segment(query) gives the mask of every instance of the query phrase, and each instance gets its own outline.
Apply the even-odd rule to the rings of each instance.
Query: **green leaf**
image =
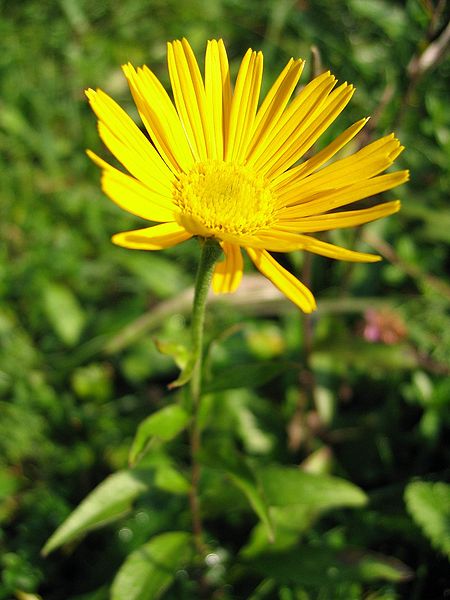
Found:
[[[236,365],[228,369],[224,369],[211,377],[211,381],[204,384],[203,389],[204,393],[209,393],[244,387],[249,387],[254,388],[265,384],[287,370],[294,367],[292,363],[277,361],[267,361],[264,362],[241,364]]]
[[[99,527],[121,516],[129,510],[133,501],[140,495],[145,492],[148,487],[146,480],[149,475],[144,471],[122,471],[109,476],[90,493],[53,534],[46,543],[42,551],[44,556],[62,545],[77,539],[89,531]]]
[[[266,466],[258,469],[258,475],[266,499],[269,505],[274,506],[301,505],[313,509],[317,512],[337,507],[357,507],[362,506],[366,503],[367,498],[363,491],[353,484],[345,480],[327,475],[308,473],[296,468],[277,466]]]
[[[249,468],[243,463],[239,465],[233,465],[232,469],[229,469],[225,472],[231,481],[246,497],[250,505],[265,527],[269,541],[274,541],[274,531],[267,503],[257,484],[253,475]]]
[[[193,552],[191,544],[191,534],[184,532],[169,532],[156,536],[129,556],[119,570],[112,585],[111,594],[111,600],[158,600],[174,579],[176,571],[186,565],[191,559]]]
[[[179,375],[176,380],[172,381],[168,386],[169,389],[173,389],[179,387],[181,387],[190,381],[193,375],[196,362],[195,356],[189,354],[184,365],[181,370]]]
[[[270,551],[284,550],[295,545],[298,541],[299,535],[308,529],[314,521],[323,513],[334,508],[353,506],[362,506],[366,501],[366,496],[359,488],[344,480],[326,475],[309,473],[293,468],[277,466],[270,466],[257,468],[257,478],[260,483],[260,493],[269,507],[270,521],[275,533],[275,542],[270,544]],[[257,525],[253,530],[249,541],[241,551],[241,555],[247,558],[258,556],[269,549],[267,536],[262,535],[261,526]]]
[[[76,297],[70,289],[60,284],[50,283],[43,288],[43,306],[48,319],[58,337],[68,346],[73,346],[78,342],[86,320],[86,316]]]
[[[368,582],[381,579],[387,581],[397,582],[409,580],[412,574],[409,568],[398,560],[378,554],[367,553],[357,550],[338,552],[325,546],[300,546],[293,551],[274,553],[269,552],[258,556],[256,561],[252,564],[255,569],[266,577],[274,577],[278,582],[287,583],[293,583],[321,588],[335,588],[338,584],[350,581],[361,582]]]
[[[243,493],[251,507],[262,522],[266,530],[266,534],[271,542],[274,538],[274,532],[269,512],[269,508],[262,492],[261,487],[256,479],[251,466],[246,462],[244,457],[237,453],[233,447],[216,447],[214,451],[210,445],[208,453],[202,456],[203,462],[207,465],[217,469],[227,477],[232,483],[238,489]]]
[[[156,347],[160,353],[167,355],[172,357],[176,364],[180,369],[184,369],[189,361],[190,355],[190,350],[183,344],[156,339],[154,341]]]
[[[155,484],[158,488],[176,494],[187,494],[191,488],[189,481],[178,471],[170,464],[166,464],[156,468],[155,479]]]
[[[450,485],[442,482],[433,483],[417,481],[411,483],[406,487],[405,494],[405,501],[409,512],[414,520],[422,529],[424,533],[436,549],[440,550],[450,558]]]
[[[184,429],[189,421],[190,417],[188,413],[178,405],[169,405],[151,415],[141,422],[139,426],[131,447],[129,455],[129,461],[130,465],[134,465],[141,458],[152,439],[157,438],[163,441],[168,441],[172,439]]]

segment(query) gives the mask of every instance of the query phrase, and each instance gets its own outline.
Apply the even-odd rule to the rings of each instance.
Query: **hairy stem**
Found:
[[[217,242],[206,238],[203,242],[202,252],[197,272],[191,326],[191,333],[192,353],[194,364],[192,376],[190,383],[190,396],[192,411],[192,421],[190,433],[191,479],[191,487],[189,497],[193,531],[195,544],[199,555],[204,555],[203,532],[199,495],[200,468],[199,455],[201,444],[201,434],[199,422],[199,414],[201,394],[203,352],[203,338],[206,302],[215,264],[221,253],[221,249]]]

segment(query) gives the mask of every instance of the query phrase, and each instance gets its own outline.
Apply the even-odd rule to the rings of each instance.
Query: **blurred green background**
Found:
[[[450,112],[448,108],[450,60],[442,53],[422,72],[420,56],[443,38],[449,12],[445,2],[368,0],[207,0],[21,0],[0,2],[0,215],[0,599],[41,597],[47,600],[101,600],[124,557],[153,533],[170,528],[174,518],[188,525],[185,500],[156,492],[130,517],[92,535],[80,544],[44,559],[38,554],[47,538],[88,492],[109,473],[127,465],[127,453],[137,425],[146,415],[165,404],[166,386],[178,372],[171,359],[156,350],[154,336],[173,343],[186,340],[189,302],[182,293],[192,284],[198,252],[195,240],[160,254],[127,251],[110,244],[110,235],[142,224],[110,203],[100,192],[98,171],[84,154],[87,147],[105,156],[83,91],[87,87],[101,87],[137,117],[119,65],[128,62],[149,65],[167,86],[166,41],[185,35],[201,60],[207,38],[224,37],[234,74],[247,47],[265,51],[265,90],[291,56],[308,59],[302,83],[322,68],[330,68],[340,80],[354,82],[357,92],[349,107],[320,142],[319,147],[362,116],[374,115],[358,144],[394,131],[407,148],[396,163],[411,170],[411,183],[384,196],[403,199],[402,213],[360,229],[329,234],[332,241],[358,249],[374,248],[388,259],[377,265],[350,265],[298,254],[279,258],[311,285],[320,305],[317,314],[307,320],[257,279],[246,278],[240,295],[212,304],[208,314],[211,372],[233,374],[233,364],[260,365],[250,388],[220,391],[215,426],[232,432],[248,453],[293,465],[315,456],[320,468],[350,479],[370,494],[367,508],[326,518],[308,535],[341,547],[361,546],[401,560],[412,571],[398,582],[358,582],[331,595],[321,592],[320,577],[306,597],[282,590],[279,598],[401,598],[430,600],[445,597],[447,565],[443,530],[430,534],[404,502],[404,488],[414,477],[430,482],[449,480],[449,448],[443,443],[450,426],[450,286],[448,281],[450,226]],[[240,547],[255,519],[251,515],[228,521],[210,514],[211,529],[230,555]],[[254,576],[233,584],[224,577],[222,598],[247,598],[259,579]],[[283,363],[301,366],[283,372],[268,367]],[[192,598],[187,593],[175,592],[173,598]],[[172,449],[182,458],[186,448]]]

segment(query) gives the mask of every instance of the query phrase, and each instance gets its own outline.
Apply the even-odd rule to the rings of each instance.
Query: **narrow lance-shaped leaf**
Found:
[[[258,476],[268,504],[272,506],[303,505],[311,508],[317,511],[329,509],[335,507],[352,506],[356,507],[364,505],[368,499],[361,489],[346,480],[331,476],[308,473],[296,468],[277,466],[266,466],[257,470]]]
[[[53,534],[49,539],[42,550],[42,554],[46,555],[62,545],[82,537],[86,532],[99,527],[121,516],[130,509],[132,503],[136,498],[147,490],[146,479],[149,475],[144,471],[122,471],[109,476],[90,493]]]
[[[189,421],[190,417],[188,413],[178,405],[169,405],[151,415],[141,422],[139,426],[131,447],[129,457],[130,465],[134,465],[139,459],[145,451],[148,445],[153,438],[157,438],[163,441],[168,441],[174,438],[185,428]]]
[[[193,554],[190,534],[186,532],[169,532],[156,536],[131,554],[125,561],[119,570],[112,585],[111,594],[111,600],[158,600],[173,581],[177,570],[188,564]]]

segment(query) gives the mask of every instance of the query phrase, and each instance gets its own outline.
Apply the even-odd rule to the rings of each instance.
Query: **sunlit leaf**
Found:
[[[185,476],[169,464],[162,465],[156,469],[155,478],[155,484],[158,488],[176,494],[187,494],[190,489],[190,482],[184,477]]]
[[[152,414],[143,421],[139,426],[131,447],[129,457],[130,464],[134,465],[139,459],[152,439],[157,438],[163,441],[168,441],[172,439],[182,431],[186,426],[190,418],[186,411],[178,405],[169,405]]]
[[[46,555],[62,545],[80,538],[89,531],[99,527],[125,514],[130,508],[133,501],[147,489],[147,473],[143,471],[120,471],[108,477],[91,492],[52,535],[46,543],[41,554]]]
[[[169,532],[156,536],[129,556],[119,570],[114,580],[111,590],[111,600],[158,600],[174,579],[177,570],[188,564],[192,555],[191,534],[184,532]]]
[[[274,539],[274,532],[268,505],[266,501],[251,474],[248,470],[243,467],[240,469],[235,469],[232,471],[228,471],[227,474],[233,484],[243,492],[254,511],[258,516],[263,524],[264,524],[269,541]]]
[[[336,507],[361,507],[368,501],[365,493],[355,485],[343,479],[326,475],[309,473],[296,468],[277,466],[268,466],[257,469],[258,477],[261,483],[264,495],[269,505],[276,506],[302,505],[311,508],[315,511],[326,510]]]
[[[409,484],[405,491],[405,501],[409,512],[416,523],[420,526],[424,533],[431,542],[433,546],[445,554],[450,558],[450,485],[443,482],[430,483],[430,482],[416,481]]]

